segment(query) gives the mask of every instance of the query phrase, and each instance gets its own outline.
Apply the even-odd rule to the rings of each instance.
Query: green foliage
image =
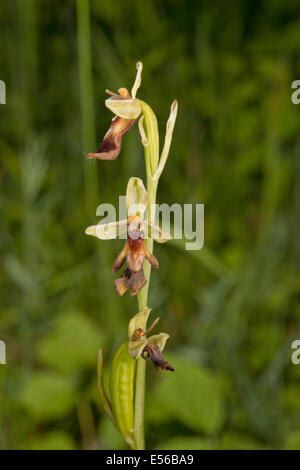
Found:
[[[299,450],[300,444],[300,434],[299,430],[298,430],[290,432],[285,438],[284,443],[284,449],[287,450]]]
[[[0,202],[1,222],[0,245],[0,336],[7,344],[7,365],[0,379],[0,448],[120,448],[124,445],[105,417],[97,396],[96,377],[97,349],[103,347],[107,365],[126,335],[128,320],[138,311],[135,299],[117,297],[110,268],[124,241],[104,242],[84,236],[85,227],[97,223],[96,208],[102,202],[118,204],[118,195],[125,195],[127,181],[131,175],[145,179],[142,147],[136,126],[125,136],[120,157],[114,162],[90,162],[82,154],[97,149],[87,146],[100,144],[113,115],[104,107],[105,87],[115,91],[121,86],[131,87],[137,59],[144,62],[143,82],[138,96],[153,105],[163,135],[171,101],[177,97],[179,108],[170,155],[159,186],[158,203],[205,203],[205,248],[200,251],[186,251],[180,239],[154,248],[161,267],[152,274],[149,302],[153,317],[160,315],[160,331],[167,331],[171,336],[164,356],[175,366],[175,374],[157,373],[148,365],[146,437],[150,448],[299,448],[299,413],[300,367],[291,364],[291,341],[300,338],[300,260],[299,241],[300,223],[299,106],[291,104],[291,81],[300,78],[300,35],[299,2],[294,0],[242,0],[203,2],[192,0],[109,0],[80,2],[5,0],[0,3],[0,77],[7,85],[7,105],[0,105]],[[77,6],[82,15],[77,22]]]
[[[101,437],[102,447],[103,449],[112,450],[121,450],[128,449],[128,446],[125,441],[123,437],[113,424],[109,418],[105,417],[101,422],[98,432]]]
[[[103,335],[95,322],[88,318],[84,314],[74,311],[62,313],[62,314],[53,321],[54,325],[38,343],[37,348],[37,357],[41,363],[54,369],[62,373],[78,373],[82,370],[88,368],[95,369],[95,362],[100,344],[104,345]]]
[[[178,436],[163,443],[156,449],[163,450],[213,450],[214,446],[207,440],[193,436]]]
[[[223,450],[250,450],[261,449],[263,448],[261,444],[253,439],[249,436],[236,432],[229,431],[224,433],[220,439],[220,443],[218,447]]]
[[[72,387],[72,383],[65,376],[54,373],[46,372],[37,372],[28,378],[19,397],[20,401],[32,416],[32,417],[38,421],[57,420],[70,412],[74,403],[74,397]]]
[[[183,360],[178,356],[168,354],[168,359],[175,369],[176,373],[167,376],[166,374],[161,378],[154,394],[153,399],[157,408],[168,416],[172,416],[194,431],[201,431],[205,432],[209,435],[218,431],[224,422],[224,403],[222,399],[222,385],[220,379],[208,369],[200,365],[193,364],[187,360]]]
[[[41,437],[39,436],[35,436],[29,441],[24,444],[24,448],[30,450],[76,450],[76,446],[75,442],[69,434],[65,432],[61,431],[52,431]]]

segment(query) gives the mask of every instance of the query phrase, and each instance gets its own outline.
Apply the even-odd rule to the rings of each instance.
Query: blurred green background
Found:
[[[98,221],[95,208],[102,202],[117,204],[130,176],[145,177],[143,153],[137,126],[124,138],[121,155],[115,162],[87,161],[82,153],[96,150],[113,115],[104,107],[105,89],[132,88],[137,60],[144,62],[143,82],[138,97],[150,103],[157,115],[162,137],[172,100],[178,98],[179,110],[170,156],[159,186],[158,203],[205,203],[205,248],[200,251],[185,251],[183,241],[154,247],[161,268],[152,275],[149,304],[161,319],[157,330],[171,333],[164,357],[174,365],[176,374],[156,372],[151,364],[147,369],[146,437],[149,449],[300,449],[300,367],[291,363],[291,341],[300,338],[300,251],[299,247],[300,167],[299,106],[291,104],[291,81],[300,78],[300,8],[298,0],[273,1],[111,0],[3,0],[0,5],[0,79],[7,83],[7,105],[0,105],[1,254],[0,283],[0,337],[7,344],[7,365],[0,366],[1,449],[123,449],[126,445],[105,416],[98,401],[95,368],[98,347],[103,346],[107,367],[120,343],[126,339],[128,319],[138,311],[135,299],[117,297],[111,273],[112,264],[124,241],[103,242],[84,235],[85,227]]]

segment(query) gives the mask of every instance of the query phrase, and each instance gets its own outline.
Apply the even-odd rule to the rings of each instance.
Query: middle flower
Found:
[[[172,238],[170,234],[164,231],[159,227],[143,219],[147,206],[147,202],[148,198],[146,190],[141,179],[133,177],[129,181],[127,187],[126,199],[127,205],[127,219],[121,221],[95,225],[88,227],[85,233],[96,237],[103,240],[113,239],[118,237],[127,237],[124,248],[114,262],[112,272],[115,273],[122,267],[126,260],[127,267],[120,278],[114,281],[117,292],[121,297],[129,288],[131,292],[131,296],[135,296],[147,282],[143,271],[144,260],[147,259],[156,270],[160,265],[153,254],[147,248],[145,242],[145,238],[150,238],[161,243],[168,241]]]

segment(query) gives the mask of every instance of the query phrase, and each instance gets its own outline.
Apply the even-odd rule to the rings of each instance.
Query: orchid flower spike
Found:
[[[150,327],[146,331],[146,325],[151,309],[145,307],[142,311],[138,313],[130,320],[128,328],[128,337],[129,335],[128,350],[129,354],[135,359],[141,357],[146,360],[152,362],[156,370],[167,370],[174,371],[174,368],[166,361],[162,355],[162,353],[169,335],[165,333],[160,333],[157,335],[153,335],[147,338],[147,334],[152,330],[159,320],[159,317],[154,321]]]
[[[111,96],[105,101],[105,106],[115,114],[115,117],[100,146],[94,153],[87,153],[86,156],[90,159],[111,160],[115,160],[120,154],[123,135],[127,133],[134,124],[141,114],[142,110],[139,102],[136,98],[137,91],[141,84],[142,62],[138,62],[136,78],[130,95],[126,88],[120,88],[117,94],[108,90],[105,92]]]
[[[147,282],[143,270],[144,260],[147,259],[156,270],[160,265],[153,254],[147,248],[145,244],[145,238],[150,238],[160,243],[164,243],[172,238],[170,234],[164,231],[156,225],[144,220],[144,215],[147,207],[148,195],[141,178],[131,177],[127,186],[126,200],[127,204],[127,219],[116,222],[91,226],[86,229],[85,233],[96,237],[102,240],[114,239],[118,237],[126,239],[125,245],[113,264],[112,272],[115,273],[122,267],[126,260],[127,267],[120,278],[114,281],[117,292],[121,297],[129,288],[132,296],[136,295]]]

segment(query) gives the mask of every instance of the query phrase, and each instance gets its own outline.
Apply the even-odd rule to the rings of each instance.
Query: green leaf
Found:
[[[52,431],[40,437],[35,436],[23,445],[23,449],[28,450],[76,450],[76,445],[74,439],[67,433],[63,431]]]
[[[213,444],[207,439],[195,436],[180,436],[170,439],[157,446],[157,450],[214,450]]]
[[[99,347],[103,346],[104,340],[103,335],[97,324],[85,315],[79,312],[68,312],[58,317],[55,321],[52,330],[38,343],[37,356],[42,363],[60,372],[65,373],[79,371],[85,368],[95,368],[96,366]]]
[[[125,441],[123,437],[120,433],[112,423],[110,419],[109,420],[106,416],[101,420],[98,432],[99,437],[102,449],[109,450],[121,450],[128,449],[128,445]]]
[[[250,436],[249,436],[235,432],[230,431],[225,433],[221,436],[220,442],[220,446],[218,446],[218,449],[227,450],[252,450],[261,449],[264,447],[256,441]]]
[[[172,413],[174,419],[178,419],[192,429],[209,433],[214,433],[218,431],[224,422],[225,414],[222,394],[223,392],[222,383],[218,376],[203,366],[184,360],[176,355],[166,354],[166,359],[172,364],[175,369],[174,374],[161,374],[161,381],[158,386],[155,393],[155,401],[161,410],[165,410],[166,414]]]
[[[74,388],[71,382],[65,377],[55,373],[49,372],[37,372],[29,377],[26,383],[20,394],[20,401],[30,414],[31,413],[36,420],[40,421],[55,420],[64,416],[71,411],[74,404]]]
[[[284,443],[283,449],[288,450],[299,450],[300,448],[300,431],[298,430],[294,430],[286,436]]]

